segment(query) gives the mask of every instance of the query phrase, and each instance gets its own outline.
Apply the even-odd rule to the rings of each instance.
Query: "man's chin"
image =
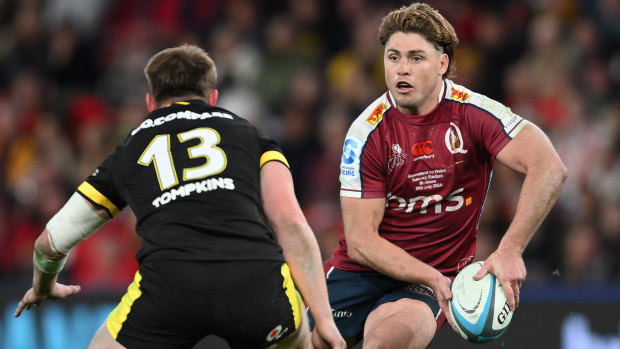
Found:
[[[395,101],[397,105],[401,108],[408,110],[416,110],[418,107],[418,103],[411,98],[403,98],[403,96],[398,96],[400,97],[395,97]]]

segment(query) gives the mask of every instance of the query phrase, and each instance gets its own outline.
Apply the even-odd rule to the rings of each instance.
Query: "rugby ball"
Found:
[[[503,288],[493,274],[487,274],[480,280],[476,281],[472,277],[482,268],[483,262],[474,262],[462,269],[455,278],[451,287],[453,297],[449,302],[450,317],[462,337],[471,342],[482,343],[494,340],[501,336],[506,330],[512,318],[512,312],[509,307]]]

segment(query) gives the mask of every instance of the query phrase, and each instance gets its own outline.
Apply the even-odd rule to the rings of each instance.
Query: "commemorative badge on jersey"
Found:
[[[359,139],[355,137],[350,136],[346,138],[344,143],[342,159],[341,160],[341,170],[340,175],[341,179],[346,181],[353,180],[359,178],[360,162],[360,158],[363,142]]]
[[[407,161],[408,154],[404,152],[399,144],[393,144],[391,148],[391,155],[388,161],[388,166],[389,170],[393,170],[399,166],[400,166],[406,163]]]

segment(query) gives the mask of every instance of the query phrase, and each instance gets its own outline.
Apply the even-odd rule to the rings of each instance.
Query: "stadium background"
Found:
[[[82,348],[130,282],[136,267],[134,256],[140,243],[133,230],[135,219],[128,209],[74,250],[59,280],[82,285],[84,291],[73,299],[52,303],[13,319],[14,307],[32,281],[32,245],[45,223],[123,137],[145,117],[143,69],[148,58],[160,49],[185,42],[198,44],[208,50],[218,66],[221,105],[247,118],[280,142],[291,165],[299,200],[319,241],[324,258],[328,258],[342,231],[338,201],[338,168],[344,134],[351,120],[384,91],[382,49],[375,39],[378,25],[383,14],[408,2],[367,0],[230,0],[0,0],[0,246],[0,348]],[[509,105],[515,112],[541,126],[551,138],[569,170],[569,178],[555,206],[524,254],[529,276],[522,291],[522,304],[504,338],[488,347],[518,348],[620,348],[620,41],[620,0],[470,1],[440,0],[428,2],[450,19],[460,37],[455,81]],[[476,259],[484,259],[495,246],[512,218],[522,177],[497,165],[480,226],[480,241]],[[444,328],[432,347],[459,347],[465,343]]]

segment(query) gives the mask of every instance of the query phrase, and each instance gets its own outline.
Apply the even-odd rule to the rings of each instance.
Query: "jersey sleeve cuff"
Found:
[[[113,217],[119,213],[120,209],[106,197],[90,184],[87,182],[83,182],[78,188],[77,190],[80,194],[93,203],[106,209],[111,215]]]
[[[290,166],[287,161],[283,154],[277,151],[271,150],[262,154],[260,158],[260,169],[265,164],[270,161],[279,161],[281,162],[289,168],[290,168]]]

